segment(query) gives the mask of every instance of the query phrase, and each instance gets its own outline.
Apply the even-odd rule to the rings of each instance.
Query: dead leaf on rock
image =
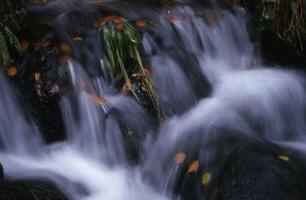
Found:
[[[126,80],[122,88],[123,93],[124,92],[127,92],[133,89],[131,88],[133,87],[131,81],[130,80]]]
[[[41,74],[39,72],[35,72],[37,73],[34,73],[34,77],[36,81],[39,81],[41,77]]]
[[[66,54],[70,54],[72,50],[70,46],[66,43],[62,43],[59,45],[59,49],[61,53]]]
[[[199,166],[199,161],[197,160],[195,161],[194,161],[190,164],[188,169],[188,173],[190,173],[194,172],[198,170],[200,165]]]
[[[212,177],[211,173],[206,172],[202,175],[201,179],[201,182],[203,186],[207,186],[209,183]]]
[[[121,31],[126,29],[126,28],[125,24],[121,23],[117,25],[116,24],[116,28],[115,26],[116,30]]]
[[[29,41],[25,40],[24,39],[21,43],[21,47],[23,50],[27,50],[29,46]]]
[[[13,77],[17,75],[18,71],[16,67],[9,67],[6,72],[8,76]]]
[[[148,21],[149,20],[143,19],[139,20],[138,21],[137,19],[136,24],[138,27],[142,27],[146,26],[146,25]]]
[[[92,95],[91,98],[95,104],[96,103],[98,105],[102,105],[102,106],[106,104],[107,102],[107,100],[102,97]]]
[[[184,153],[177,153],[174,158],[174,160],[176,164],[180,164],[184,162],[186,159],[186,154]]]
[[[278,158],[282,160],[287,162],[288,161],[291,159],[287,156],[285,155],[279,155]]]
[[[75,41],[82,41],[84,39],[81,37],[77,36],[72,39]]]

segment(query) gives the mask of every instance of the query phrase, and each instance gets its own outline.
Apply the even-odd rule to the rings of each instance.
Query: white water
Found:
[[[152,74],[161,103],[167,117],[166,122],[161,128],[157,141],[143,140],[142,148],[146,150],[143,163],[138,166],[132,166],[128,163],[123,142],[123,131],[118,117],[111,110],[118,110],[121,116],[135,134],[149,137],[153,131],[148,117],[138,104],[130,98],[115,93],[111,85],[101,78],[90,79],[80,64],[68,61],[67,66],[70,76],[73,91],[62,98],[62,108],[68,139],[58,144],[44,145],[34,125],[26,120],[6,80],[1,76],[0,93],[0,134],[4,149],[0,154],[0,160],[3,165],[7,177],[13,179],[46,179],[55,183],[72,199],[109,200],[129,200],[172,199],[176,198],[171,192],[174,177],[178,172],[173,164],[167,169],[163,168],[163,163],[171,161],[173,153],[199,145],[208,162],[214,158],[218,146],[209,144],[222,137],[223,132],[217,131],[219,128],[237,130],[237,134],[243,134],[273,142],[297,142],[303,144],[306,129],[305,118],[305,89],[303,77],[297,72],[262,66],[260,61],[253,52],[253,46],[248,37],[243,10],[236,10],[235,15],[225,11],[210,11],[216,21],[212,24],[208,24],[194,13],[190,7],[176,9],[173,14],[177,17],[172,26],[162,14],[159,20],[161,27],[157,30],[163,39],[162,44],[156,42],[147,32],[144,37],[144,46],[151,65]],[[103,96],[108,102],[103,108],[92,101],[92,96]],[[212,89],[210,96],[198,94],[201,89],[209,90],[205,76]],[[145,174],[153,176],[157,186],[151,184]],[[187,58],[188,66],[179,59]],[[193,77],[197,73],[202,75],[202,79]],[[195,70],[194,74],[186,73]]]

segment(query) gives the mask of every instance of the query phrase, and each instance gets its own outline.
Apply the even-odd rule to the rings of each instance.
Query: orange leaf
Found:
[[[126,21],[126,20],[120,17],[116,16],[107,16],[103,18],[103,21],[106,23],[112,22],[117,23],[122,23]]]
[[[107,103],[106,99],[102,98],[104,97],[95,96],[91,96],[92,100],[98,105],[105,105]]]
[[[186,158],[186,154],[184,153],[177,153],[174,158],[175,163],[178,164],[183,163],[184,162]]]
[[[95,28],[102,28],[104,25],[104,21],[98,20],[96,21],[95,21],[93,25],[94,25]]]
[[[121,22],[120,24],[116,25],[116,28],[115,26],[116,30],[121,31],[126,29],[126,26],[122,23]]]
[[[122,88],[123,93],[124,92],[127,92],[131,90],[132,90],[132,84],[130,80],[126,80]]]
[[[59,49],[61,53],[66,54],[70,54],[72,50],[70,46],[69,45],[65,43],[62,43],[59,45]]]
[[[25,40],[24,39],[21,43],[21,47],[23,50],[27,50],[29,46],[29,41]]]
[[[8,76],[12,77],[16,76],[18,72],[16,67],[12,67],[8,68],[6,72]]]
[[[188,172],[189,173],[197,171],[199,168],[199,161],[195,160],[197,161],[194,161],[189,165]]]
[[[144,27],[147,23],[148,20],[144,19],[140,19],[142,20],[137,20],[136,23],[137,26],[140,27]]]
[[[37,73],[34,73],[34,76],[36,81],[40,80],[41,74],[39,72],[35,72]]]

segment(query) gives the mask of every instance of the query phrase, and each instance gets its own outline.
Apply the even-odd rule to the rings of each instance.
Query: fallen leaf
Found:
[[[103,18],[103,21],[107,23],[111,22],[118,23],[122,23],[126,21],[125,19],[118,16],[107,16]]]
[[[199,168],[199,161],[195,160],[197,161],[194,161],[189,165],[188,172],[189,173],[197,171]]]
[[[99,20],[98,20],[93,23],[93,24],[95,28],[102,28],[104,26],[104,22]]]
[[[174,160],[176,164],[180,164],[184,162],[186,159],[186,154],[184,153],[177,153],[174,158]]]
[[[65,43],[62,43],[59,45],[59,49],[61,53],[66,54],[70,54],[72,50],[70,46],[69,45]]]
[[[24,39],[21,43],[21,47],[23,50],[27,50],[29,46],[29,41],[25,40]]]
[[[277,157],[282,160],[287,162],[288,161],[291,159],[287,156],[285,155],[281,155]]]
[[[127,92],[133,89],[131,88],[133,87],[131,81],[130,80],[126,80],[122,88],[123,93],[124,92]]]
[[[116,24],[116,28],[115,26],[116,30],[121,31],[126,29],[126,28],[125,24],[121,23],[117,25]]]
[[[98,105],[105,105],[107,102],[107,100],[102,97],[96,96],[92,95],[94,96],[91,96],[92,100]]]
[[[36,81],[39,81],[41,76],[42,75],[38,72],[36,72],[35,74],[34,72],[34,77]]]
[[[83,39],[81,37],[77,36],[72,39],[75,41],[82,41]]]
[[[138,27],[142,27],[146,26],[146,25],[148,21],[149,20],[143,19],[139,20],[138,21],[137,19],[136,24]]]
[[[203,186],[207,186],[209,183],[211,179],[212,175],[210,173],[206,172],[202,175],[201,180],[201,182]]]
[[[16,67],[12,67],[8,68],[6,72],[8,76],[13,77],[17,75],[18,71]]]

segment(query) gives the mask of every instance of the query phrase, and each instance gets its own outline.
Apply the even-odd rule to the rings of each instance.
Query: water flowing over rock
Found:
[[[143,59],[148,68],[147,75],[143,70],[141,76],[151,76],[158,101],[162,111],[161,126],[141,106],[137,94],[127,95],[119,91],[117,82],[107,67],[111,61],[102,45],[103,41],[100,30],[93,26],[93,22],[98,18],[100,4],[102,11],[105,4],[95,1],[94,11],[82,1],[82,7],[87,9],[73,10],[80,5],[74,4],[70,9],[69,1],[52,1],[47,7],[39,6],[30,8],[41,13],[44,9],[56,11],[54,19],[55,27],[62,42],[59,48],[63,57],[58,72],[63,80],[63,93],[60,103],[67,139],[49,145],[44,142],[36,126],[26,114],[7,80],[0,74],[0,135],[0,161],[3,165],[6,178],[13,180],[46,180],[56,185],[71,200],[116,200],[243,199],[289,199],[293,196],[302,200],[306,195],[301,187],[306,181],[304,170],[305,163],[306,97],[305,79],[303,73],[262,64],[260,57],[254,53],[254,46],[249,37],[245,10],[238,8],[229,11],[214,6],[204,9],[182,5],[173,7],[166,12],[154,7],[141,7],[138,12],[131,12],[129,7],[122,9],[125,4],[107,4],[109,9],[127,19],[135,20],[142,19],[148,20],[148,27],[145,20],[137,23],[142,40]],[[131,162],[129,153],[131,144],[136,146],[136,162]],[[134,86],[127,79],[124,85],[129,89]],[[114,27],[119,31],[124,30],[124,25],[119,26]],[[284,189],[287,184],[291,185],[288,190]],[[119,18],[111,16],[112,21]],[[136,71],[133,75],[139,76]]]

